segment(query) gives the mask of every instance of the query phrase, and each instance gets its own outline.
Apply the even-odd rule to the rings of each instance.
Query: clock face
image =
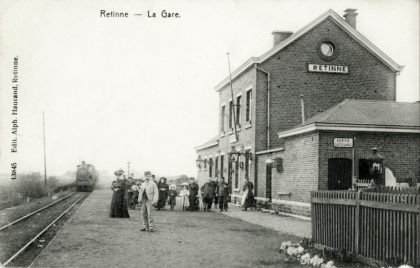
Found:
[[[325,42],[320,45],[320,50],[323,55],[327,57],[331,57],[334,53],[334,46],[332,43],[328,42]]]

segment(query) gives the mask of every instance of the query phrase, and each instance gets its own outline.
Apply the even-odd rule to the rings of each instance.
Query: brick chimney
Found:
[[[293,34],[293,32],[285,31],[274,31],[272,32],[273,36],[273,47],[274,47],[286,39]]]
[[[359,14],[355,11],[357,11],[357,9],[353,9],[349,8],[345,10],[344,17],[346,22],[355,29],[356,29],[356,16]]]

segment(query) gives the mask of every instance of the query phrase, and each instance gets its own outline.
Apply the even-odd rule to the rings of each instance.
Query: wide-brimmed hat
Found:
[[[121,176],[120,175],[124,174],[124,171],[121,169],[118,170],[113,173],[117,176]]]
[[[176,189],[176,185],[175,184],[171,184],[169,187],[170,190],[175,189]]]
[[[189,184],[185,182],[180,185],[185,186],[189,187]]]
[[[150,171],[145,171],[144,174],[146,176],[151,176],[152,175]]]

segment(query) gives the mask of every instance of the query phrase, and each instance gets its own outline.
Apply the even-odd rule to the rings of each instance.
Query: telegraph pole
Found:
[[[46,145],[45,128],[45,114],[43,110],[43,141],[44,157],[44,183],[46,187],[47,185],[47,178],[46,161]]]

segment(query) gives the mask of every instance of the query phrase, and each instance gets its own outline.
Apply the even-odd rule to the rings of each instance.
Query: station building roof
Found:
[[[389,132],[412,133],[420,133],[420,102],[411,103],[403,102],[365,100],[353,100],[347,99],[305,121],[305,123],[291,129],[284,131],[278,133],[279,138],[282,138],[316,130],[331,130],[354,131]]]
[[[207,142],[193,148],[197,151],[200,151],[211,147],[216,146],[219,144],[219,136],[216,136],[212,138],[208,141]]]

